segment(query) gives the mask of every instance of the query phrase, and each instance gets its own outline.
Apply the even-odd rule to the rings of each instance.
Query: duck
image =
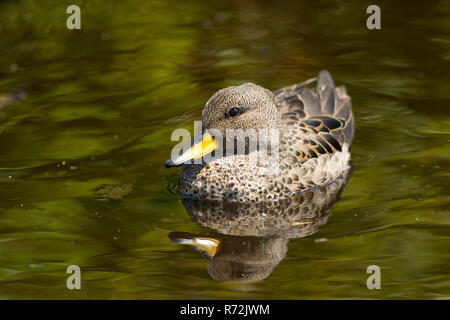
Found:
[[[273,91],[252,83],[246,83],[221,89],[211,96],[201,114],[201,139],[194,139],[189,148],[166,161],[165,166],[169,168],[183,166],[178,181],[178,188],[183,198],[198,200],[217,200],[248,203],[253,202],[276,201],[295,196],[325,186],[342,177],[350,169],[351,149],[355,125],[351,101],[344,85],[336,87],[330,73],[322,69],[315,78]],[[276,133],[273,146],[266,142],[265,148],[252,148],[247,131],[257,135],[269,132]],[[244,141],[237,148],[236,138]]]
[[[322,226],[326,224],[331,214],[331,208],[339,198],[351,177],[352,169],[345,172],[342,179],[338,179],[327,185],[296,196],[277,201],[255,202],[246,203],[211,200],[198,200],[183,198],[182,202],[193,222],[205,228],[208,232],[196,234],[177,231],[171,232],[168,236],[173,243],[192,247],[201,254],[208,264],[208,272],[215,281],[244,282],[252,282],[266,279],[274,269],[286,256],[290,239],[302,238],[312,236],[317,233]]]

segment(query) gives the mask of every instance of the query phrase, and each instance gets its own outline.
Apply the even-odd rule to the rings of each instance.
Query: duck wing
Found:
[[[351,99],[347,94],[344,86],[335,87],[333,79],[328,71],[321,71],[317,77],[306,81],[300,84],[282,88],[274,92],[275,98],[278,104],[282,120],[296,141],[293,149],[301,163],[311,158],[316,158],[324,154],[333,154],[341,151],[345,143],[350,148],[354,133],[354,117],[352,112]],[[307,85],[316,81],[318,85],[314,88],[307,88]]]

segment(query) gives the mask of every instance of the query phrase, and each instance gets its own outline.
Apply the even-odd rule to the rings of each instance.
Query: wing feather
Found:
[[[348,95],[344,86],[335,87],[333,79],[328,71],[321,71],[316,79],[312,79],[300,84],[280,89],[274,92],[283,119],[294,132],[298,132],[300,136],[294,144],[293,147],[300,163],[306,161],[311,158],[316,158],[325,154],[331,154],[342,151],[343,144],[351,145],[354,133],[354,119],[352,111],[351,99]],[[317,84],[316,88],[307,88],[306,86],[315,80],[317,80]]]

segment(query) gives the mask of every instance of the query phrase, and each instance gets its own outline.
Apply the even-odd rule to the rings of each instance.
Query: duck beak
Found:
[[[204,133],[201,141],[196,143],[193,140],[192,146],[187,150],[179,156],[174,159],[170,159],[165,162],[165,165],[167,168],[176,166],[180,166],[189,161],[198,159],[209,154],[218,148],[218,144],[212,136],[208,133]]]
[[[170,240],[175,243],[179,244],[188,245],[194,247],[198,251],[206,255],[207,257],[212,258],[217,254],[219,247],[220,243],[220,239],[215,237],[208,237],[197,235],[181,232],[173,232],[169,234]]]

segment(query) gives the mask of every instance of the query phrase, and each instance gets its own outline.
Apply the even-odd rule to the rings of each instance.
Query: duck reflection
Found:
[[[217,281],[250,282],[266,279],[285,256],[289,239],[307,237],[317,232],[320,227],[326,223],[331,213],[330,209],[339,197],[351,175],[351,169],[345,175],[329,184],[291,198],[273,202],[249,203],[206,201],[183,199],[184,204],[193,221],[202,226],[214,229],[217,233],[210,235],[191,234],[182,232],[171,232],[168,237],[175,243],[192,246],[203,254],[209,265],[208,271],[211,277]]]

